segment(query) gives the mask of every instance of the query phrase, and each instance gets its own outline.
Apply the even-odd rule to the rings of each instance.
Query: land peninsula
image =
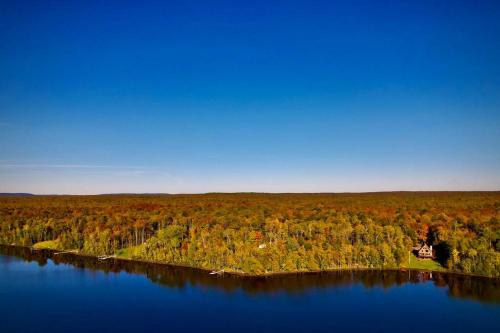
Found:
[[[219,272],[253,275],[350,269],[404,269],[408,268],[451,271],[495,277],[500,276],[500,192],[385,192],[381,193],[307,194],[220,193],[183,195],[133,195],[129,194],[85,196],[4,196],[0,197],[0,243],[50,249],[106,259],[113,257],[193,267]],[[424,244],[431,247],[432,258],[420,260],[412,250]]]

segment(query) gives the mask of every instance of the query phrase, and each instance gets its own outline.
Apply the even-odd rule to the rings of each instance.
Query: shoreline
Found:
[[[350,268],[328,269],[324,270],[308,271],[280,272],[273,272],[257,274],[245,273],[230,271],[224,271],[217,274],[213,274],[214,277],[222,277],[226,275],[233,277],[252,279],[280,277],[298,275],[316,275],[347,271],[398,271],[402,272],[411,271],[438,273],[442,273],[496,280],[500,279],[500,276],[497,277],[459,272],[446,269],[438,270],[430,270],[401,267],[385,268],[374,268],[352,267]],[[159,265],[176,268],[182,268],[196,270],[202,272],[210,273],[217,270],[200,267],[180,264],[174,264],[149,260],[141,259],[124,258],[113,256],[108,256],[105,260],[111,260]],[[0,244],[0,246],[28,249],[35,252],[42,251],[48,251],[51,255],[51,257],[57,253],[79,257],[91,258],[97,260],[102,260],[97,256],[76,252],[68,252],[72,250],[61,250],[46,248],[35,248],[31,246],[12,244]]]

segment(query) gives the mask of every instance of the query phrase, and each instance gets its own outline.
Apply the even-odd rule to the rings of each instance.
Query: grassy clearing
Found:
[[[39,242],[33,245],[34,248],[41,249],[51,249],[60,250],[61,248],[59,240],[55,239],[57,240],[51,240]]]
[[[116,253],[116,257],[120,258],[131,259],[138,257],[138,253],[140,248],[140,246],[132,246],[130,247],[124,248],[117,251]]]
[[[436,261],[429,259],[420,259],[416,257],[413,253],[410,257],[410,268],[413,269],[432,270],[436,271],[443,270],[445,269]]]

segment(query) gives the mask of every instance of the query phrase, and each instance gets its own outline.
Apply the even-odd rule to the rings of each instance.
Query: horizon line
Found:
[[[270,192],[248,191],[237,191],[233,192],[227,191],[199,192],[176,192],[172,193],[166,192],[113,192],[105,193],[83,194],[59,193],[43,193],[21,192],[0,192],[0,196],[6,197],[9,196],[95,196],[118,195],[144,195],[148,196],[159,195],[167,195],[171,196],[182,195],[199,195],[222,194],[270,194],[274,195],[287,194],[302,194],[306,195],[309,194],[313,195],[326,194],[379,194],[402,193],[491,193],[500,192],[500,188],[493,190],[398,190],[364,191],[358,191],[320,192]]]

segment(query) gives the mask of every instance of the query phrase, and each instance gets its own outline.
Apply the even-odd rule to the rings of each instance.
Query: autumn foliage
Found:
[[[157,195],[56,196],[10,197],[0,198],[0,243],[8,244],[31,245],[47,240],[59,249],[75,249],[90,255],[116,254],[132,258],[251,274],[355,268],[386,268],[405,267],[412,247],[424,241],[434,246],[439,261],[450,270],[492,276],[500,276],[500,192],[405,192],[399,193],[341,194],[251,194]]]

